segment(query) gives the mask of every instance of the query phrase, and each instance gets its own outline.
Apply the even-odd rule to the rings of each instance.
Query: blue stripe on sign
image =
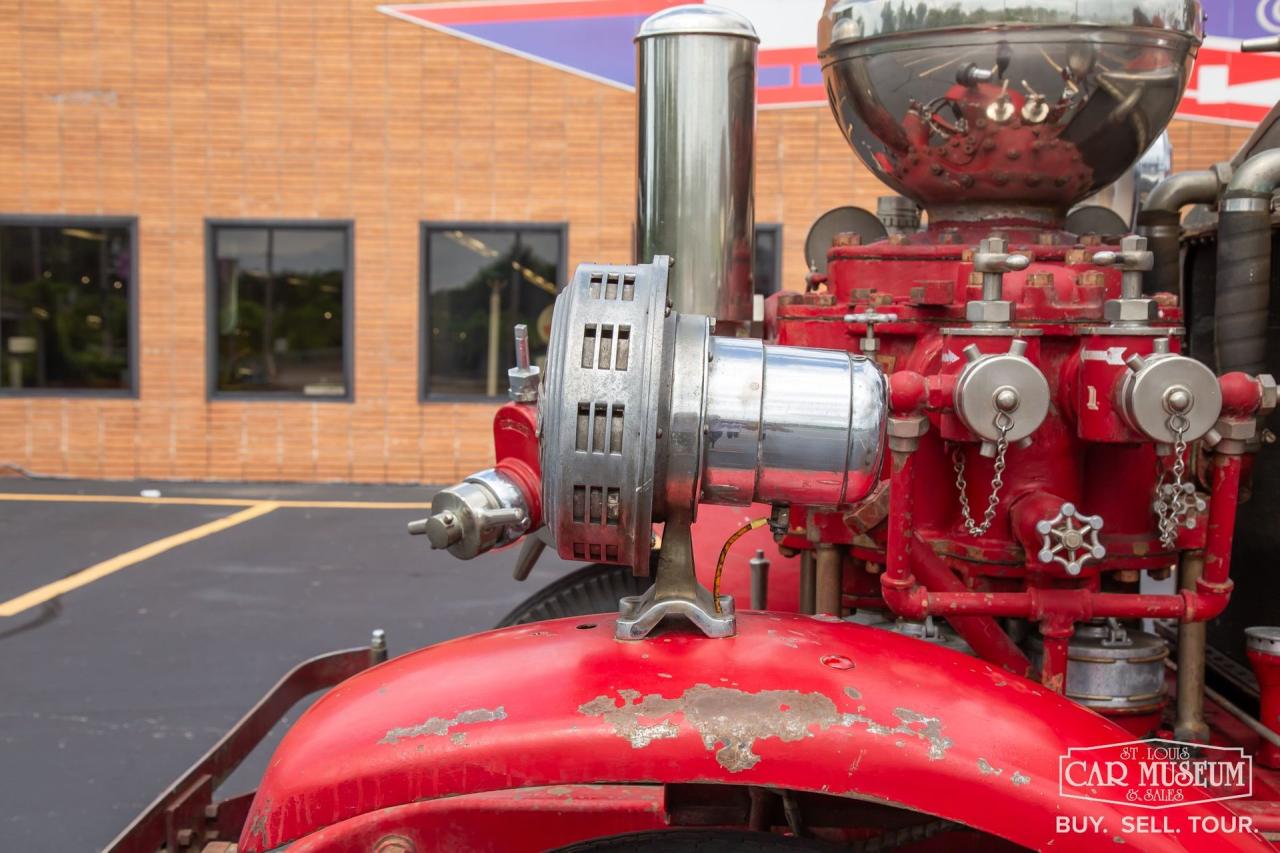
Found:
[[[777,65],[775,66],[761,66],[758,70],[758,88],[786,88],[792,86],[792,69],[790,65]]]
[[[800,66],[800,85],[821,85],[823,82],[823,78],[821,66],[817,63],[808,63]]]
[[[451,28],[495,44],[628,86],[635,86],[635,58],[632,39],[646,15],[622,15],[606,17],[576,18],[452,25]]]

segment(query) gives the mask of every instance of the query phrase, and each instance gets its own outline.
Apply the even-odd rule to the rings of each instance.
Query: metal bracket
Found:
[[[730,637],[736,635],[736,618],[733,596],[720,595],[718,612],[712,593],[696,580],[689,518],[677,516],[666,521],[654,585],[642,595],[622,597],[615,633],[616,638],[622,640],[640,640],[649,635],[659,623],[671,615],[685,617],[710,638]]]

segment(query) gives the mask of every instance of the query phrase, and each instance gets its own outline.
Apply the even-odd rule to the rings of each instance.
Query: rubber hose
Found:
[[[1218,372],[1238,371],[1255,374],[1265,370],[1268,311],[1270,294],[1271,218],[1269,210],[1223,210],[1219,217],[1217,279],[1215,293],[1215,336]]]

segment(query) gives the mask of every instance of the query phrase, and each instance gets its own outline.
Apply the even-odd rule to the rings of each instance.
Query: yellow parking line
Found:
[[[261,501],[230,515],[152,542],[101,562],[0,604],[0,617],[12,616],[91,583],[115,572],[151,558],[174,548],[267,514],[280,507],[275,501]]]
[[[33,502],[108,503],[154,505],[159,504],[201,506],[218,506],[239,507],[256,505],[264,501],[249,498],[169,497],[158,497],[152,498],[136,496],[28,493],[0,493],[0,501]],[[272,500],[277,508],[312,508],[410,510],[421,510],[431,505],[429,500],[418,502],[293,500],[292,500]]]

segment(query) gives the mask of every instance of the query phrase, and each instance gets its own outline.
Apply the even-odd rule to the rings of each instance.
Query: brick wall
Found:
[[[419,221],[428,219],[568,222],[569,264],[630,257],[633,119],[630,94],[378,14],[373,0],[290,2],[263,0],[69,0],[59,3],[5,3],[0,48],[0,213],[137,216],[140,386],[137,399],[0,397],[0,462],[55,476],[448,482],[490,462],[490,404],[418,402]],[[355,223],[354,403],[206,401],[204,230],[205,218],[349,219]],[[872,207],[881,185],[856,163],[825,108],[765,111],[759,117],[757,219],[784,224],[784,281],[794,288],[804,275],[802,243],[812,218],[840,203]],[[1178,169],[1201,166],[1221,158],[1246,136],[1241,130],[1176,122],[1173,138]]]

